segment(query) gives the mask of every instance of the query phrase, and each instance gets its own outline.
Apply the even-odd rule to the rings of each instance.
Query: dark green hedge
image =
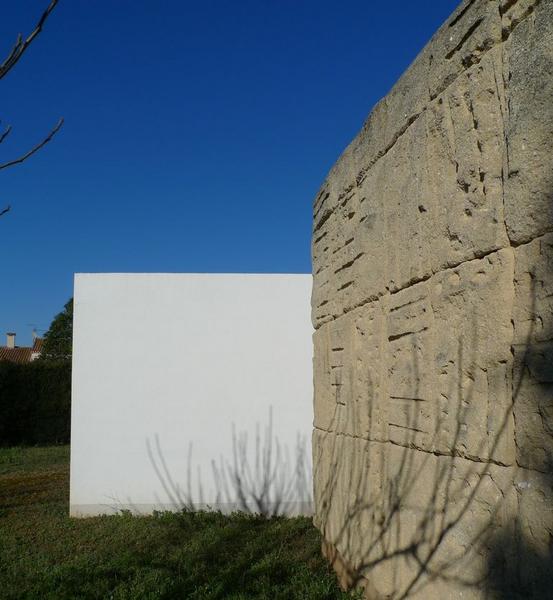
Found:
[[[17,364],[6,362],[0,362],[0,442],[2,446],[68,443],[70,438],[71,383],[71,362],[58,362],[52,363],[38,360],[28,364]]]

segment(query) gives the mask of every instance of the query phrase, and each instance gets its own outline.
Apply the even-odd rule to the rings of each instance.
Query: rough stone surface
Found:
[[[515,281],[515,301],[513,309],[514,335],[514,368],[513,372],[514,398],[514,414],[516,425],[517,461],[519,465],[547,473],[553,470],[553,234],[547,234],[515,249],[516,262]]]
[[[440,29],[390,93],[376,107],[329,174],[315,199],[312,248],[314,283],[313,294],[315,412],[313,441],[316,523],[324,535],[323,549],[346,587],[364,587],[367,598],[546,598],[553,571],[553,194],[553,0],[466,0]]]
[[[527,13],[534,4],[528,1],[515,4],[507,14],[516,22],[521,20],[505,44],[504,53],[504,69],[507,86],[508,117],[506,128],[507,151],[506,155],[505,200],[506,222],[510,239],[517,244],[529,241],[539,235],[553,230],[553,172],[551,168],[551,143],[553,136],[553,3],[549,0],[542,0],[532,13]]]

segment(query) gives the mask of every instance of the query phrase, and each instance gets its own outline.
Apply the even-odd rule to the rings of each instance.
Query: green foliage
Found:
[[[66,360],[70,359],[72,355],[73,305],[73,297],[65,305],[63,311],[54,317],[49,329],[45,334],[41,357],[42,360],[53,361]]]
[[[0,446],[32,444],[68,443],[70,435],[71,384],[71,365],[67,362],[49,362],[36,361],[26,364],[18,364],[7,362],[0,362]]]
[[[242,600],[255,598],[271,600],[327,600],[352,598],[339,590],[334,576],[321,556],[319,534],[308,518],[264,518],[241,514],[226,516],[219,513],[158,513],[150,517],[134,517],[129,514],[75,520],[68,518],[68,453],[66,449],[28,448],[23,450],[0,449],[0,586],[2,599],[105,599],[130,600],[137,599]],[[44,455],[50,452],[52,462],[48,465]]]

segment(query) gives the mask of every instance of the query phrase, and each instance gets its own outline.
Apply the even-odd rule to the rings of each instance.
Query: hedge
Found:
[[[0,362],[0,446],[52,444],[68,443],[70,438],[71,382],[71,364],[67,361],[54,363],[39,360],[26,364],[16,364],[8,362]]]

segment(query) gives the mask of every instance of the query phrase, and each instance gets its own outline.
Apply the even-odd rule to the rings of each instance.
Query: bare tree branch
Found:
[[[0,79],[2,79],[13,67],[19,60],[28,47],[41,32],[44,24],[50,14],[58,3],[58,0],[51,0],[51,1],[48,7],[42,15],[34,29],[28,37],[24,41],[21,34],[19,34],[15,43],[7,57],[0,66]]]
[[[0,136],[0,144],[4,141],[7,136],[11,133],[12,129],[11,125],[6,128],[6,129]]]
[[[64,120],[62,117],[48,135],[48,136],[35,146],[26,153],[18,158],[7,162],[0,165],[0,170],[2,170],[15,165],[23,162],[47,144],[55,135],[63,125]]]
[[[57,4],[59,0],[51,0],[48,6],[41,16],[33,31],[24,40],[21,32],[17,37],[16,41],[8,55],[0,65],[0,80],[12,69],[36,37],[40,34],[47,19]],[[22,163],[38,151],[50,141],[60,129],[63,123],[63,118],[56,125],[44,139],[20,157],[6,162],[0,165],[0,170]],[[11,126],[7,126],[5,130],[0,133],[0,145],[12,131]],[[0,209],[0,218],[12,209],[9,205],[3,209]]]

